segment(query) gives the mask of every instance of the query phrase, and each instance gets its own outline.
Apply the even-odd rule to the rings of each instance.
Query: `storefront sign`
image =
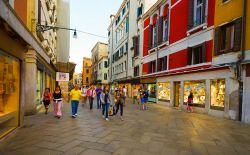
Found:
[[[57,72],[56,75],[56,81],[69,81],[69,73]]]
[[[148,78],[142,79],[139,81],[142,83],[146,83],[144,84],[149,83],[156,83],[156,78],[154,77],[150,78]]]

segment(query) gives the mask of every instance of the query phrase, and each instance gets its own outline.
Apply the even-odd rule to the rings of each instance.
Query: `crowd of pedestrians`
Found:
[[[90,113],[93,111],[93,102],[96,97],[96,108],[101,110],[100,112],[105,120],[109,121],[109,116],[113,116],[117,115],[123,122],[124,106],[126,105],[126,101],[128,94],[127,88],[125,86],[121,87],[117,86],[114,89],[112,98],[109,86],[92,86],[80,87],[76,84],[70,91],[68,101],[70,101],[71,107],[71,114],[72,118],[76,118],[78,115],[78,108],[81,101],[84,108],[88,101]],[[43,101],[45,109],[45,114],[48,114],[48,110],[51,102],[53,102],[54,112],[54,117],[60,119],[62,115],[62,111],[63,97],[62,92],[60,86],[57,86],[52,94],[49,88],[46,88],[43,97]],[[133,91],[133,104],[138,104],[140,110],[146,110],[147,108],[146,104],[148,101],[148,90],[141,87],[138,89],[134,86]]]

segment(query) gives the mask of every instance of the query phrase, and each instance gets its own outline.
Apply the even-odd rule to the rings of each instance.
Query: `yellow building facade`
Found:
[[[91,58],[84,57],[83,59],[83,63],[82,76],[83,86],[90,86],[91,81],[90,77],[91,79],[92,69],[92,63]]]
[[[248,93],[250,90],[250,64],[249,66],[250,58],[250,4],[248,0],[215,0],[214,32],[214,48],[213,59],[212,64],[218,66],[229,66],[225,68],[225,74],[227,74],[225,87],[231,89],[226,94],[225,100],[227,107],[225,107],[228,113],[230,118],[248,123],[250,123],[250,102],[249,104],[250,94]]]

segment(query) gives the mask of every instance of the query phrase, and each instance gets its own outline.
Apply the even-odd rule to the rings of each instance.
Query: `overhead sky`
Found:
[[[78,30],[103,36],[108,36],[107,29],[110,23],[110,15],[115,14],[118,10],[123,0],[70,0],[70,22],[71,20],[70,27]],[[76,40],[72,37],[74,32],[71,32],[70,45],[70,61],[77,63],[76,69],[76,73],[81,73],[82,67],[82,63],[83,57],[91,57],[91,50],[95,44],[95,43],[99,41],[107,43],[109,41],[105,38],[101,38],[88,35],[81,33],[77,33],[78,36]]]

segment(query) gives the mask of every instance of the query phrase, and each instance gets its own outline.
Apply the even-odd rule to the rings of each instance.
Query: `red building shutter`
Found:
[[[219,39],[220,40],[219,38],[220,36],[220,31],[221,27],[217,27],[216,29],[215,27],[214,38],[214,56],[217,56],[219,54],[220,48],[219,49],[220,45],[219,47],[220,43]]]
[[[202,18],[203,21],[201,22],[205,23],[206,21],[207,16],[206,18],[207,15],[206,15],[207,1],[208,0],[203,0],[203,11],[202,9],[203,13],[203,20]]]
[[[152,47],[152,42],[153,38],[152,40],[153,34],[153,26],[151,23],[149,26],[149,35],[148,42],[149,40],[148,45],[148,49],[149,51]]]
[[[206,43],[205,41],[202,45],[202,63],[208,62],[207,61],[207,54],[206,47]]]
[[[239,51],[241,48],[241,40],[242,26],[242,18],[239,18],[235,20],[234,23],[234,51]]]
[[[188,52],[187,57],[187,65],[192,65],[192,48],[190,47],[188,47],[188,51],[186,52]]]
[[[194,0],[189,0],[188,9],[188,29],[194,28],[193,27],[193,22],[194,24],[193,20],[194,8]]]
[[[161,16],[158,21],[158,45],[160,45],[162,43],[163,39],[163,17]]]

